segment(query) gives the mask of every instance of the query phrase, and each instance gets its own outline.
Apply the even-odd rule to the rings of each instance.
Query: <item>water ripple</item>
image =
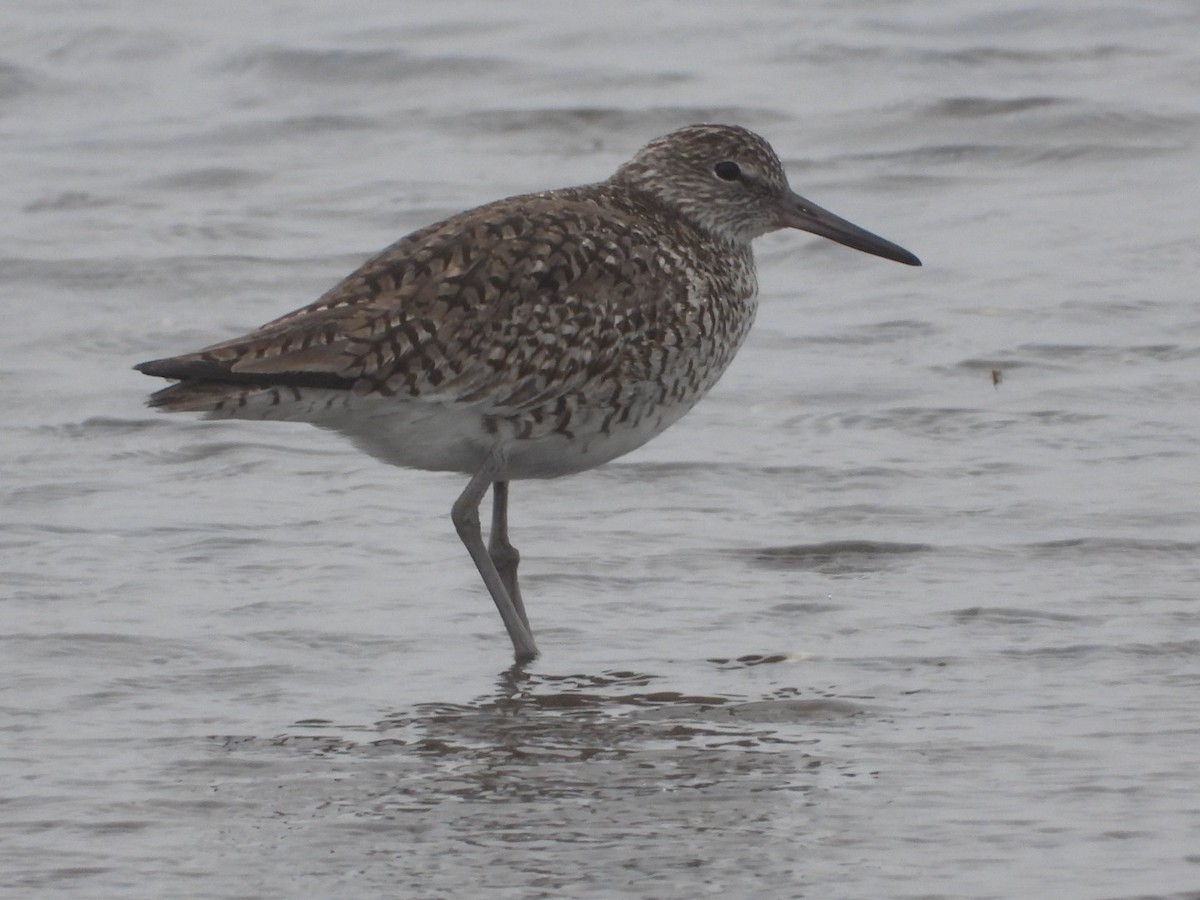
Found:
[[[896,563],[899,559],[918,554],[934,552],[935,548],[931,545],[915,543],[900,543],[864,540],[846,540],[821,543],[745,549],[728,552],[763,566],[786,569],[810,570],[832,575],[840,575],[880,570]]]

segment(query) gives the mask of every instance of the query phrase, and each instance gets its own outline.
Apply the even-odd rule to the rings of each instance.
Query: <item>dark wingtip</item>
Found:
[[[142,362],[134,365],[133,369],[149,376],[179,378],[185,376],[180,371],[178,360],[171,358],[166,358]]]
[[[239,382],[245,380],[231,373],[228,366],[201,358],[197,353],[182,356],[163,358],[143,362],[133,366],[134,370],[150,376],[183,380],[188,379]]]
[[[286,371],[265,373],[232,371],[229,366],[196,356],[181,356],[147,361],[134,365],[133,369],[147,375],[177,380],[192,386],[199,384],[211,385],[310,388],[346,390],[353,387],[355,379],[330,372],[318,371]],[[185,385],[174,385],[163,389],[162,393]]]

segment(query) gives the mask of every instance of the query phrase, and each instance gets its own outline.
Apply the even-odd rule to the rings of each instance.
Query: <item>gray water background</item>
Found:
[[[1067,898],[1200,897],[1200,153],[1200,6],[1191,0],[1124,3],[978,2],[550,3],[260,2],[184,4],[102,0],[8,4],[0,15],[0,733],[0,895],[7,897],[554,897]],[[153,382],[128,367],[235,335],[312,299],[368,255],[415,227],[500,195],[602,179],[650,137],[702,120],[744,123],[774,142],[801,194],[919,253],[926,268],[907,269],[793,232],[759,242],[762,312],[747,346],[712,396],[660,439],[606,468],[562,481],[514,484],[512,526],[542,657],[525,672],[508,672],[510,644],[447,518],[462,478],[387,468],[305,425],[206,422],[144,409]]]

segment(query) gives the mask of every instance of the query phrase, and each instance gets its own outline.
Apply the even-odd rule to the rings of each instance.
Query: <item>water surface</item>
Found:
[[[443,897],[1194,898],[1200,895],[1200,516],[1200,329],[1196,211],[1200,9],[1185,0],[1069,7],[941,0],[923,4],[604,4],[209,3],[195,8],[108,0],[14,7],[0,37],[0,157],[4,170],[0,531],[2,794],[0,893],[14,897]],[[542,658],[521,673],[508,670],[509,642],[448,521],[461,478],[386,468],[311,427],[158,416],[141,405],[152,383],[129,366],[235,335],[307,301],[403,232],[497,196],[603,178],[648,139],[690,121],[744,123],[774,142],[802,194],[918,252],[926,267],[912,270],[791,232],[759,243],[763,307],[749,343],[715,392],[679,425],[626,459],[569,480],[513,486],[512,527]]]

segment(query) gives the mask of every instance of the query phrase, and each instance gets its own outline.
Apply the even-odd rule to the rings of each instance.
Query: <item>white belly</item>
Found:
[[[669,427],[691,408],[692,403],[661,407],[637,421],[613,425],[606,431],[600,430],[606,414],[578,412],[571,424],[571,434],[551,433],[525,438],[517,437],[508,429],[489,430],[484,415],[474,407],[415,402],[397,402],[392,398],[351,398],[340,414],[334,412],[309,421],[348,436],[358,448],[385,462],[403,467],[474,474],[497,449],[507,461],[502,480],[556,477],[588,470],[632,451]]]

